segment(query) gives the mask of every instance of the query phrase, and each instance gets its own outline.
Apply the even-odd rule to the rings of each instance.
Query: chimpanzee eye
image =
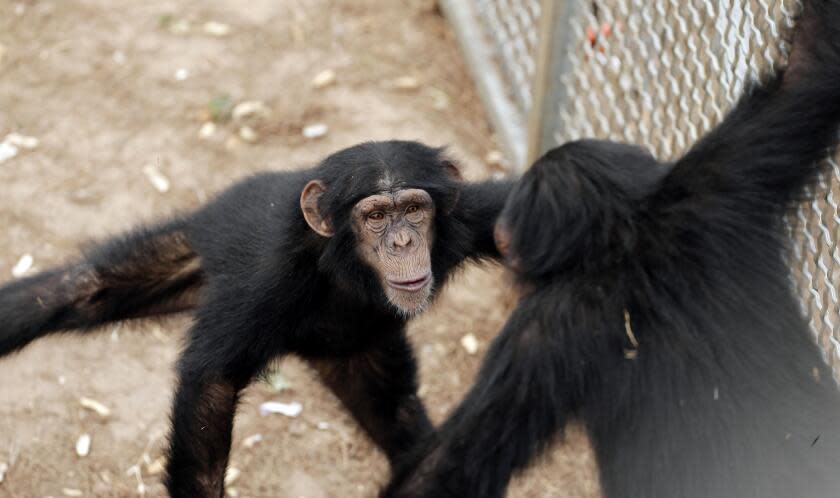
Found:
[[[384,215],[385,214],[380,211],[374,211],[368,215],[368,219],[371,221],[381,221],[384,219]]]
[[[419,208],[418,207],[417,205],[411,205],[406,209],[406,213],[411,214],[417,212]]]

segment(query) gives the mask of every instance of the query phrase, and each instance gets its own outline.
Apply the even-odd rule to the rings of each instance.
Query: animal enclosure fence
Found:
[[[649,147],[660,159],[673,159],[722,119],[746,83],[762,69],[783,63],[788,49],[781,36],[801,7],[795,0],[439,0],[456,33],[507,158],[514,170],[521,170],[544,151],[559,143],[588,136],[633,142]],[[819,184],[813,201],[801,207],[789,223],[793,235],[792,274],[817,341],[840,381],[840,207],[840,166],[831,159],[832,167]]]

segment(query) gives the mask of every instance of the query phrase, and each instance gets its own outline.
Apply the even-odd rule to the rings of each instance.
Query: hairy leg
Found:
[[[322,380],[337,396],[375,443],[382,448],[392,463],[434,429],[417,394],[417,366],[411,347],[402,330],[383,334],[388,338],[378,342],[369,350],[349,356],[333,358],[307,358],[319,374]]]
[[[126,234],[112,238],[90,247],[83,260],[0,286],[0,315],[4,320],[0,325],[0,356],[21,349],[32,341],[55,332],[75,330],[88,331],[110,322],[190,311],[198,305],[204,282],[204,275],[199,258],[188,241],[183,222],[174,221],[166,225],[138,228]]]
[[[166,486],[172,498],[220,498],[224,496],[223,484],[231,443],[233,421],[240,394],[258,372],[262,370],[273,355],[271,350],[263,345],[257,346],[247,339],[258,339],[259,335],[244,333],[215,322],[211,324],[201,320],[192,331],[190,341],[179,362],[178,369],[179,378],[173,408]]]

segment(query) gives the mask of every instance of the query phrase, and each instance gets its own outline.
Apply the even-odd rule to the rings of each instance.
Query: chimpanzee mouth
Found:
[[[387,280],[388,285],[393,288],[398,290],[414,292],[421,290],[428,284],[431,279],[431,273],[428,273],[418,279],[400,280],[393,280],[389,278]]]

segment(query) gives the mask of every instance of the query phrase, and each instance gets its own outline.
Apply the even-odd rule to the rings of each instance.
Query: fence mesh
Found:
[[[557,117],[549,125],[556,143],[584,137],[608,138],[646,145],[661,159],[675,158],[724,117],[748,80],[764,69],[783,62],[788,48],[780,36],[801,7],[796,0],[564,0],[576,3],[564,25],[570,35],[561,51],[550,55],[565,71],[558,75],[562,90],[544,105]],[[794,234],[793,275],[815,335],[833,369],[840,377],[840,246],[840,168],[835,161],[815,193],[814,201],[800,208],[790,225]],[[540,9],[539,0],[471,0],[491,44],[510,93],[524,114],[531,109]]]
[[[487,32],[494,45],[493,49],[497,57],[497,62],[502,69],[510,93],[522,113],[526,114],[530,109],[532,103],[531,86],[535,71],[535,61],[538,39],[538,21],[541,11],[539,1],[529,0],[475,0],[476,9]]]

